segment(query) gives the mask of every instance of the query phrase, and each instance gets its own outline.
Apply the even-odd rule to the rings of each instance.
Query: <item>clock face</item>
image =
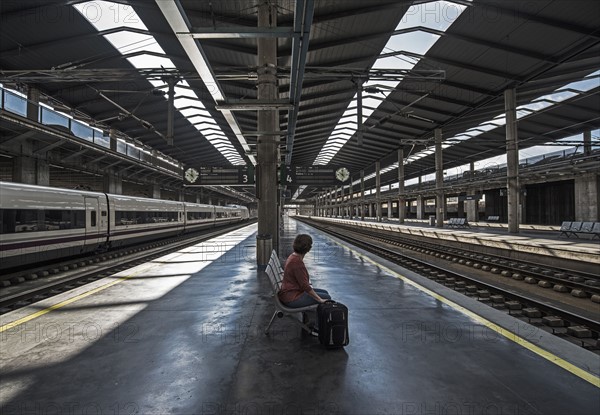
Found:
[[[185,172],[185,177],[188,182],[193,183],[196,181],[199,175],[198,171],[196,169],[192,168],[188,168]]]
[[[343,167],[342,167],[338,169],[337,169],[335,173],[336,177],[339,181],[344,182],[348,180],[350,176],[350,174],[347,168]]]

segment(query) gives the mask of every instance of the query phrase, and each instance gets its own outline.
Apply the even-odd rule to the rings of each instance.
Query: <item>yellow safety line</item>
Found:
[[[590,383],[600,389],[600,377],[586,371],[570,363],[548,351],[537,346],[507,329],[503,328],[481,316],[417,283],[362,254],[344,244],[334,241],[339,245],[348,249],[360,257],[391,274],[395,277],[442,302],[469,317],[477,321],[492,330],[538,355]]]
[[[13,328],[27,322],[77,301],[84,298],[104,290],[133,277],[141,272],[141,270],[133,274],[119,278],[119,279],[76,296],[59,303],[53,305],[47,308],[4,325],[0,326],[0,333]]]

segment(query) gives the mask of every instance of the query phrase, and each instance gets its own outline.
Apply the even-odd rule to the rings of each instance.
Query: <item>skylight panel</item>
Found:
[[[159,57],[153,55],[147,54],[144,54],[131,57],[127,57],[127,60],[135,67],[139,69],[156,68],[175,69],[175,66],[171,60],[167,58]],[[161,80],[154,80],[160,85],[164,85],[164,82]]]
[[[160,47],[153,36],[145,34],[137,33],[125,30],[119,32],[107,34],[103,36],[122,54],[127,54],[142,51],[164,54],[164,50]]]
[[[399,54],[392,56],[385,56],[389,54],[395,54],[402,51],[411,52],[423,56],[441,36],[419,30],[391,36],[381,53],[381,57],[374,62],[373,69],[385,69],[412,70],[420,58]],[[436,1],[411,6],[405,14],[396,29],[400,30],[422,26],[428,28],[444,31],[457,19],[467,6],[445,1]],[[357,121],[361,124],[370,117],[380,104],[382,100],[367,96],[363,101],[363,119]],[[336,155],[326,156],[324,150],[332,145],[332,135],[327,141],[313,164],[318,165],[327,164]],[[385,97],[401,83],[394,81],[380,81],[374,82],[368,81],[363,84],[363,87],[373,87],[384,84],[387,90],[384,95]],[[356,94],[348,107],[356,105]],[[348,109],[338,123],[338,126],[347,115]],[[353,128],[354,135],[357,128]],[[352,137],[348,137],[347,141]]]
[[[127,28],[146,30],[148,29],[131,6],[105,1],[94,1],[73,5],[99,32],[122,27],[124,30],[104,35],[105,39],[113,45],[136,69],[176,69],[174,63],[166,56],[158,56],[154,54],[167,55],[152,35],[128,31]],[[180,80],[174,87],[175,96],[174,105],[178,109],[190,106],[205,108],[191,88],[185,80]],[[203,118],[210,119],[215,128],[220,129],[208,111],[191,111],[187,110],[179,110],[197,130],[201,132],[204,123],[194,124],[188,118]],[[239,155],[231,143],[227,139],[227,144],[218,148],[215,146],[227,160],[234,164],[244,164],[243,160]],[[147,79],[150,84],[157,88],[164,89],[169,88],[162,79]],[[126,55],[141,53],[132,57]],[[221,150],[222,148],[227,148],[227,153]],[[236,156],[231,156],[232,152]]]

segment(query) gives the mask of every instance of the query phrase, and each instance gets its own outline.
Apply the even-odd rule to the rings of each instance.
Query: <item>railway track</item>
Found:
[[[2,279],[13,281],[13,285],[0,288],[0,315],[17,309],[58,294],[92,282],[191,245],[208,240],[225,233],[247,226],[249,222],[213,229],[209,231],[160,240],[145,244],[132,246],[104,253],[82,257],[38,267],[32,268],[8,275],[4,275]]]
[[[452,250],[435,243],[427,244],[423,242],[412,243],[408,238],[363,228],[354,227],[338,224],[334,226],[302,218],[301,220],[318,229],[362,248],[447,287],[471,297],[540,328],[557,335],[571,342],[600,354],[600,324],[597,313],[590,313],[552,301],[542,295],[544,291],[541,287],[539,295],[504,286],[500,277],[520,278],[531,278],[537,281],[553,281],[564,286],[569,290],[581,290],[589,298],[599,293],[599,286],[590,285],[590,281],[598,281],[598,277],[594,275],[554,268],[550,269],[537,265],[495,256],[456,250]],[[472,267],[479,270],[497,274],[497,283],[477,277],[476,273],[458,270],[455,264]]]

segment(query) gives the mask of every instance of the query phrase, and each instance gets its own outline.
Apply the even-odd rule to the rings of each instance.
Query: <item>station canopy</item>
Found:
[[[383,169],[382,184],[397,182],[398,149],[404,150],[406,179],[435,172],[433,130],[442,128],[444,169],[506,153],[504,92],[508,89],[516,90],[519,148],[523,149],[600,128],[600,3],[593,0],[486,1],[270,0],[278,12],[268,28],[258,28],[259,0],[227,0],[30,1],[1,1],[0,6],[0,82],[6,89],[35,84],[58,109],[69,108],[72,113],[98,127],[114,129],[184,165],[239,166],[256,164],[257,114],[261,109],[279,109],[279,131],[261,132],[279,136],[281,163],[293,166],[345,166],[356,181],[361,171],[372,175],[377,160]],[[257,101],[257,43],[262,36],[277,39],[277,98],[270,102]],[[290,185],[289,191],[301,200],[314,197],[319,187]],[[172,143],[167,135],[169,88],[175,94]]]

